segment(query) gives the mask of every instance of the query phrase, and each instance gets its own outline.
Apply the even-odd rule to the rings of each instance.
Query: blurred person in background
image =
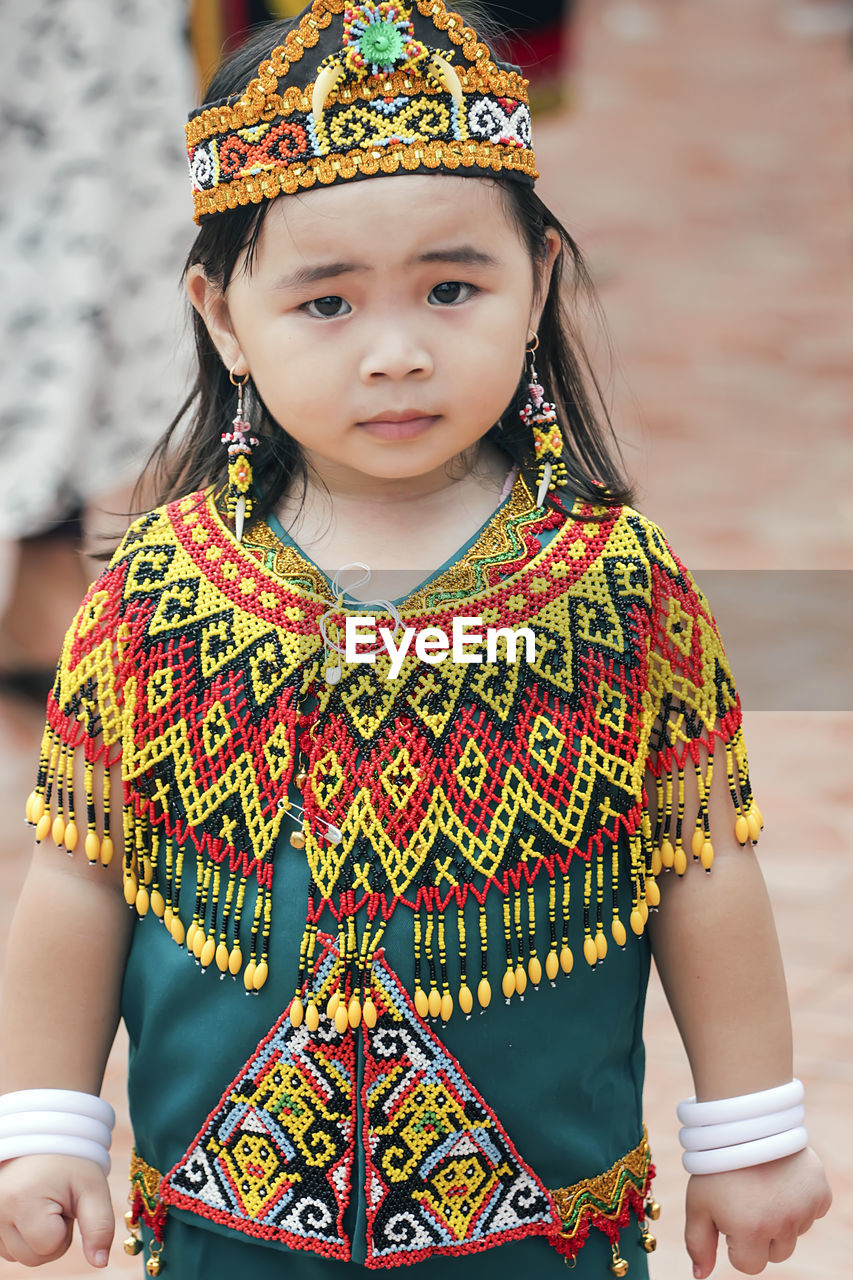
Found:
[[[153,0],[141,6],[125,0],[32,0],[26,6],[0,0],[0,101],[3,123],[0,153],[6,178],[0,213],[0,324],[3,365],[0,398],[0,688],[45,699],[69,614],[94,572],[83,557],[84,542],[106,532],[97,508],[127,509],[129,483],[183,398],[186,372],[176,349],[181,303],[175,284],[188,245],[187,202],[181,188],[186,162],[173,128],[192,102],[193,90],[187,7],[183,0]]]

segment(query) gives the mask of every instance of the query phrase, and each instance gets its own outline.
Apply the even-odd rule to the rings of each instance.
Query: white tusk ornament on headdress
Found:
[[[457,106],[462,107],[464,103],[464,96],[461,82],[458,72],[440,53],[434,52],[431,57],[427,75],[440,84],[452,97]]]
[[[342,62],[337,61],[321,69],[314,86],[312,98],[312,110],[316,124],[321,121],[324,113],[327,100],[337,87],[345,75],[345,68]]]

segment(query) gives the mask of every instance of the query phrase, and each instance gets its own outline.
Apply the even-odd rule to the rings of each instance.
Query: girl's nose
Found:
[[[400,380],[411,377],[426,377],[432,374],[434,367],[432,357],[426,347],[402,327],[389,326],[370,343],[369,349],[364,355],[361,366],[361,376],[364,381],[373,381],[381,379]]]

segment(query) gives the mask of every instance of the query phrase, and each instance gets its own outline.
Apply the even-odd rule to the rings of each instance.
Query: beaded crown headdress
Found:
[[[244,92],[193,113],[186,128],[196,223],[215,213],[314,187],[382,174],[448,172],[464,176],[499,176],[532,185],[536,178],[527,83],[519,69],[496,61],[471,27],[440,0],[363,0],[312,0],[283,42],[262,64]]]

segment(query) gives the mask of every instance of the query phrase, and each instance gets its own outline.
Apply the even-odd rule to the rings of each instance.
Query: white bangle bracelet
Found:
[[[91,1160],[101,1166],[105,1173],[109,1173],[111,1164],[109,1154],[101,1144],[80,1138],[63,1135],[24,1135],[0,1139],[0,1163],[27,1155],[62,1155]]]
[[[804,1097],[804,1085],[796,1078],[788,1084],[771,1089],[731,1098],[698,1103],[693,1097],[678,1104],[677,1113],[682,1125],[690,1128],[723,1123],[730,1123],[766,1115],[801,1104]]]
[[[804,1149],[808,1143],[808,1135],[805,1127],[798,1127],[787,1132],[726,1148],[704,1151],[686,1151],[681,1159],[687,1173],[700,1175],[734,1171],[763,1164],[795,1154]]]
[[[62,1135],[81,1138],[99,1143],[108,1151],[112,1141],[112,1134],[109,1128],[99,1121],[87,1116],[58,1112],[33,1111],[0,1117],[0,1139],[39,1134]]]
[[[0,1096],[0,1117],[32,1111],[48,1111],[89,1116],[112,1129],[115,1124],[115,1113],[112,1106],[99,1097],[83,1092],[47,1089],[35,1089],[8,1093]]]
[[[679,1139],[683,1148],[689,1151],[701,1151],[728,1147],[786,1132],[803,1124],[805,1119],[805,1110],[802,1105],[769,1115],[727,1124],[709,1125],[680,1129]],[[0,1133],[3,1124],[0,1120]]]

